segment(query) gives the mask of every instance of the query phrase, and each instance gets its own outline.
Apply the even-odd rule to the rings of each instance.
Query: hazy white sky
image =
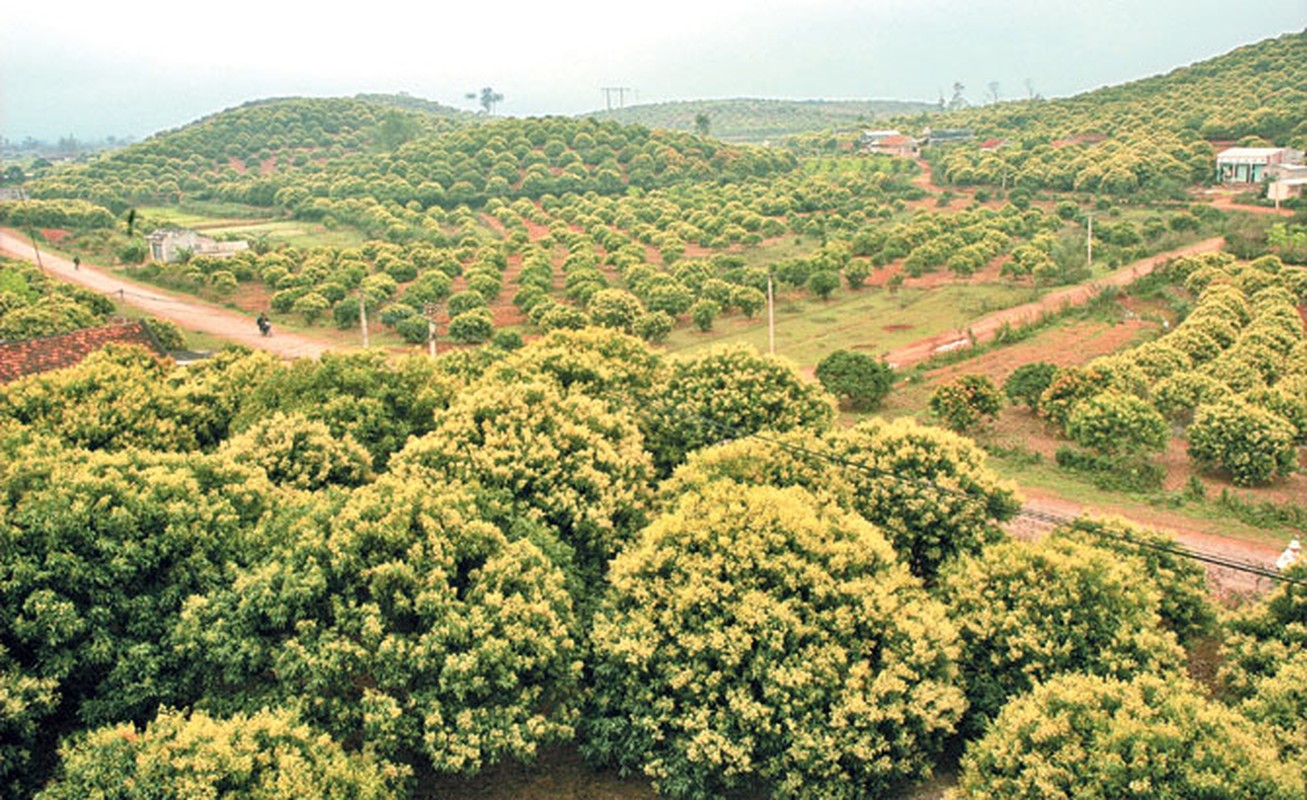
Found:
[[[398,91],[472,109],[463,94],[489,84],[505,95],[500,114],[580,113],[604,106],[603,86],[631,87],[640,101],[732,97],[936,99],[959,80],[974,103],[985,99],[989,82],[998,81],[1001,97],[1025,96],[1027,78],[1044,96],[1061,96],[1166,71],[1258,40],[1307,28],[1307,0],[788,0],[655,0],[645,3],[580,0],[471,2],[376,0],[347,7],[324,3],[313,10],[282,0],[232,0],[205,4],[149,0],[66,0],[58,4],[12,3],[0,14],[0,134],[10,139],[149,135],[256,98],[296,95],[319,96]]]

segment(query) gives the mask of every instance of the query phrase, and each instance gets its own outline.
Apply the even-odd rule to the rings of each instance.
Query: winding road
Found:
[[[259,334],[254,319],[246,315],[113,274],[103,268],[82,261],[79,268],[70,260],[57,254],[35,248],[29,238],[11,229],[0,228],[0,253],[38,264],[48,273],[62,280],[77,284],[160,318],[176,323],[184,329],[204,333],[247,346],[268,351],[286,358],[316,358],[333,347],[317,339],[300,334],[276,332],[268,338]]]

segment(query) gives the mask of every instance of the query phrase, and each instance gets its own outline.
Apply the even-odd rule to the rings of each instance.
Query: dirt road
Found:
[[[1219,251],[1224,245],[1224,239],[1217,236],[1180,249],[1158,254],[1136,262],[1096,281],[1050,292],[1037,301],[1001,310],[980,319],[967,328],[947,331],[893,350],[885,357],[889,363],[900,369],[925,360],[935,354],[971,346],[973,336],[976,343],[992,340],[1005,324],[1015,328],[1038,320],[1041,315],[1059,311],[1066,307],[1084,304],[1108,286],[1123,287],[1147,275],[1170,259],[1182,256]]]
[[[276,331],[269,337],[260,336],[253,318],[245,315],[115,275],[102,268],[83,262],[76,269],[72,261],[42,249],[39,253],[39,263],[46,272],[63,280],[83,286],[157,317],[171,321],[185,329],[201,332],[253,348],[262,349],[287,358],[316,358],[332,347],[316,339],[298,334]],[[38,255],[30,239],[11,229],[0,229],[0,253],[38,264]]]

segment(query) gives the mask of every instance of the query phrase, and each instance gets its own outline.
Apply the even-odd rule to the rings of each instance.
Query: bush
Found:
[[[451,319],[446,332],[454,341],[467,344],[476,344],[481,343],[489,339],[493,333],[493,320],[488,309],[482,308],[474,308],[468,311],[458,314]]]
[[[1059,537],[1032,544],[1013,542],[991,546],[979,555],[962,559],[942,575],[941,593],[963,638],[961,667],[969,698],[968,727],[971,732],[980,732],[1009,699],[1060,673],[1074,671],[1123,678],[1156,669],[1178,670],[1185,657],[1174,635],[1161,629],[1160,595],[1137,562],[1121,559],[1116,553]]]
[[[398,800],[406,795],[406,771],[369,755],[349,754],[341,745],[304,724],[284,710],[264,710],[251,715],[237,715],[229,719],[215,719],[200,710],[189,715],[165,709],[140,732],[131,723],[97,729],[60,747],[61,775],[37,796],[42,800],[81,800],[88,797],[111,797],[135,800],[158,797],[259,798],[263,800],[298,800],[305,797],[370,800]]]
[[[1294,444],[1294,430],[1290,424],[1275,414],[1255,407],[1239,399],[1233,399],[1198,407],[1193,424],[1187,430],[1190,456],[1205,466],[1219,468],[1228,472],[1236,485],[1249,486],[1264,484],[1276,477],[1291,474],[1296,469],[1297,453]]]
[[[1033,362],[1020,366],[1004,381],[1003,392],[1013,404],[1025,404],[1033,413],[1038,413],[1040,396],[1047,390],[1056,373],[1058,367],[1046,362]]]
[[[1111,389],[1076,403],[1067,421],[1066,435],[1077,444],[1104,455],[1137,455],[1144,452],[1164,450],[1170,438],[1169,427],[1161,414],[1148,403],[1133,396]]]
[[[1279,761],[1250,722],[1205,698],[1201,689],[1180,678],[1143,675],[1129,682],[1073,673],[1054,679],[1005,707],[984,737],[967,748],[958,785],[946,796],[952,800],[971,798],[1073,800],[1077,798],[1152,797],[1287,800],[1304,796],[1302,773]]]
[[[961,432],[970,429],[987,417],[992,420],[1003,408],[1003,398],[991,379],[983,375],[963,375],[939,387],[930,397],[929,406],[933,414],[951,430]]]
[[[848,402],[850,408],[856,411],[864,411],[876,407],[890,391],[893,381],[893,370],[886,362],[861,353],[837,349],[825,357],[816,366],[815,375],[825,389],[836,397]]]
[[[873,526],[851,514],[820,504],[805,490],[745,487],[729,482],[711,483],[688,494],[642,533],[640,543],[613,561],[610,595],[594,621],[594,705],[582,725],[587,755],[649,774],[662,797],[717,799],[745,789],[778,797],[854,798],[880,796],[899,783],[926,775],[963,710],[952,663],[953,634],[941,608],[895,560],[891,549]]]

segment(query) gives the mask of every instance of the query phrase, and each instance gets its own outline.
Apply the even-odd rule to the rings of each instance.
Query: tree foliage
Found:
[[[177,648],[210,706],[251,711],[269,703],[294,707],[304,719],[344,742],[360,742],[389,757],[409,758],[418,753],[438,771],[471,773],[502,758],[531,759],[541,745],[570,737],[577,712],[575,688],[579,677],[574,615],[562,572],[528,537],[511,539],[479,513],[474,492],[458,485],[389,477],[354,491],[344,503],[314,500],[269,522],[281,545],[271,557],[243,571],[232,582],[189,600],[176,631]]]
[[[1120,558],[1118,554],[1063,537],[1032,544],[1013,542],[994,545],[979,555],[961,559],[942,577],[941,592],[960,631],[963,648],[960,664],[970,703],[967,727],[976,733],[996,716],[1007,700],[1060,673],[1074,671],[1125,679],[1150,670],[1175,670],[1183,663],[1183,654],[1173,634],[1161,630],[1161,596],[1145,575],[1142,564]]]
[[[75,800],[88,797],[113,797],[129,800],[163,797],[209,797],[221,800],[256,798],[263,800],[294,800],[307,797],[370,800],[397,800],[405,796],[404,771],[366,754],[349,753],[338,743],[307,726],[283,710],[266,710],[219,720],[199,711],[189,714],[166,709],[141,730],[130,724],[101,727],[61,747],[61,775],[37,795],[40,800]]]
[[[859,797],[879,795],[899,782],[924,775],[962,711],[961,693],[954,686],[952,631],[941,609],[895,559],[890,547],[872,526],[848,513],[817,504],[812,495],[798,488],[748,487],[725,481],[689,494],[642,533],[639,543],[615,559],[611,575],[611,594],[594,622],[594,709],[586,723],[586,748],[592,756],[646,772],[662,795],[683,798],[721,797],[733,790],[755,787],[775,797]]]
[[[1145,674],[1128,681],[1092,675],[1068,674],[1054,678],[1006,706],[982,739],[971,744],[964,757],[958,786],[946,796],[955,800],[966,798],[1023,798],[1035,796],[1052,800],[1125,797],[1291,798],[1303,796],[1303,775],[1276,758],[1276,754],[1248,720],[1205,698],[1200,688],[1183,679]]]
[[[930,397],[929,404],[931,412],[951,430],[961,432],[972,428],[987,418],[992,420],[1003,409],[1003,397],[991,379],[983,375],[963,375],[938,387]]]
[[[814,369],[816,377],[830,394],[846,402],[854,411],[863,411],[875,408],[890,391],[893,381],[893,370],[888,364],[863,353],[845,350],[835,350],[823,358]]]
[[[1244,486],[1266,484],[1276,477],[1292,473],[1296,468],[1297,453],[1294,444],[1294,430],[1283,418],[1237,399],[1198,407],[1194,421],[1187,431],[1190,455],[1202,464],[1227,471],[1237,485]]]

